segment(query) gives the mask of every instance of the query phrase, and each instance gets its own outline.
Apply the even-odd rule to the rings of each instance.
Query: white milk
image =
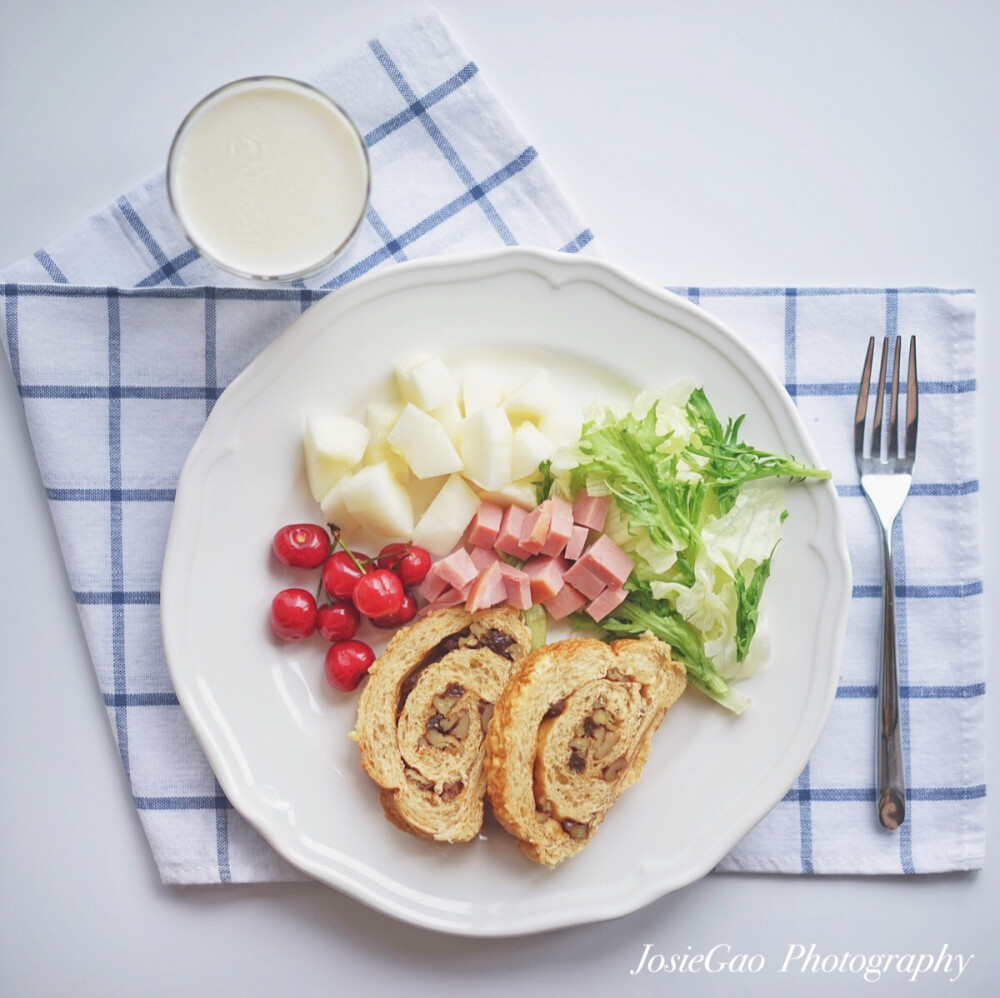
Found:
[[[369,166],[366,150],[357,129],[335,103],[310,87],[282,78],[259,78],[233,83],[210,95],[190,113],[175,138],[168,170],[168,188],[173,209],[194,246],[224,268],[244,276],[288,280],[321,269],[350,241],[365,214],[369,189]]]

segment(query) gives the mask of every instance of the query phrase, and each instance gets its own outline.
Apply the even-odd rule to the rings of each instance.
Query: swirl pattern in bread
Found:
[[[485,738],[495,704],[517,662],[529,652],[532,640],[518,610],[504,607],[472,613],[460,608],[438,610],[396,633],[372,667],[360,699],[354,736],[361,750],[362,766],[382,789],[380,799],[387,818],[403,830],[432,839],[450,842],[468,841],[478,834],[483,820],[485,785],[483,766]]]
[[[487,793],[499,822],[518,839],[518,848],[534,861],[553,866],[582,849],[624,789],[638,780],[650,750],[652,734],[687,685],[684,667],[672,659],[669,646],[648,633],[639,639],[616,640],[609,645],[595,639],[573,638],[538,648],[525,659],[498,700],[486,743]]]

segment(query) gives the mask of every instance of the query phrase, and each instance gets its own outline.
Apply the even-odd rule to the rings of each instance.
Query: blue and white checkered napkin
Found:
[[[220,392],[269,341],[319,296],[371,269],[412,257],[520,243],[577,252],[592,240],[530,145],[436,15],[427,13],[386,34],[314,81],[347,108],[366,136],[374,169],[373,202],[364,229],[337,273],[322,285],[260,290],[218,271],[190,248],[169,213],[162,173],[2,275],[5,341],[100,685],[131,789],[164,881],[174,883],[265,881],[299,877],[230,809],[176,701],[164,662],[158,618],[158,586],[174,491],[182,463]],[[917,872],[981,866],[984,837],[984,700],[976,463],[959,428],[972,422],[975,398],[972,293],[928,290],[684,290],[736,330],[782,375],[836,478],[849,527],[856,584],[840,690],[824,740],[794,789],[722,864],[722,869],[803,872]],[[879,576],[875,528],[858,489],[849,447],[852,397],[867,335],[884,330],[920,336],[921,436],[916,485],[904,515],[898,570],[904,738],[909,752],[910,814],[901,834],[884,833],[875,825],[872,783],[874,688]]]

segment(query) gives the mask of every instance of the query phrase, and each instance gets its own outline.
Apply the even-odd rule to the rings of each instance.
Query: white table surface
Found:
[[[617,263],[656,283],[675,285],[932,285],[978,288],[979,422],[986,600],[998,590],[997,467],[990,445],[998,420],[1000,285],[1000,59],[1000,6],[993,0],[940,3],[906,0],[675,0],[509,0],[499,3],[440,0],[437,6]],[[987,994],[999,970],[995,793],[990,798],[990,866],[979,874],[869,879],[713,875],[622,920],[522,939],[474,941],[439,936],[389,920],[318,884],[167,889],[160,883],[126,785],[81,632],[10,371],[3,363],[0,380],[0,993],[13,996],[334,995],[543,994],[753,994],[838,995],[862,983],[856,976],[778,973],[788,945],[814,943],[822,954],[953,951],[975,956],[957,984],[929,974],[913,985],[893,974],[872,985],[872,994]],[[27,255],[161,166],[175,125],[196,99],[222,81],[262,71],[307,76],[416,8],[387,0],[181,0],[133,3],[2,0],[0,4],[0,268]],[[663,953],[700,953],[720,942],[767,959],[760,974],[629,975],[647,942]],[[995,618],[987,620],[987,657],[1000,650]]]

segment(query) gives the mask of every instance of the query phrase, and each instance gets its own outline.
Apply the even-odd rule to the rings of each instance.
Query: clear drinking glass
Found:
[[[251,280],[287,283],[314,276],[328,268],[353,241],[364,219],[370,197],[371,166],[363,138],[346,112],[321,90],[299,81],[279,76],[259,76],[234,81],[208,94],[187,114],[171,144],[167,170],[167,188],[171,207],[187,238],[203,256],[230,273]]]

